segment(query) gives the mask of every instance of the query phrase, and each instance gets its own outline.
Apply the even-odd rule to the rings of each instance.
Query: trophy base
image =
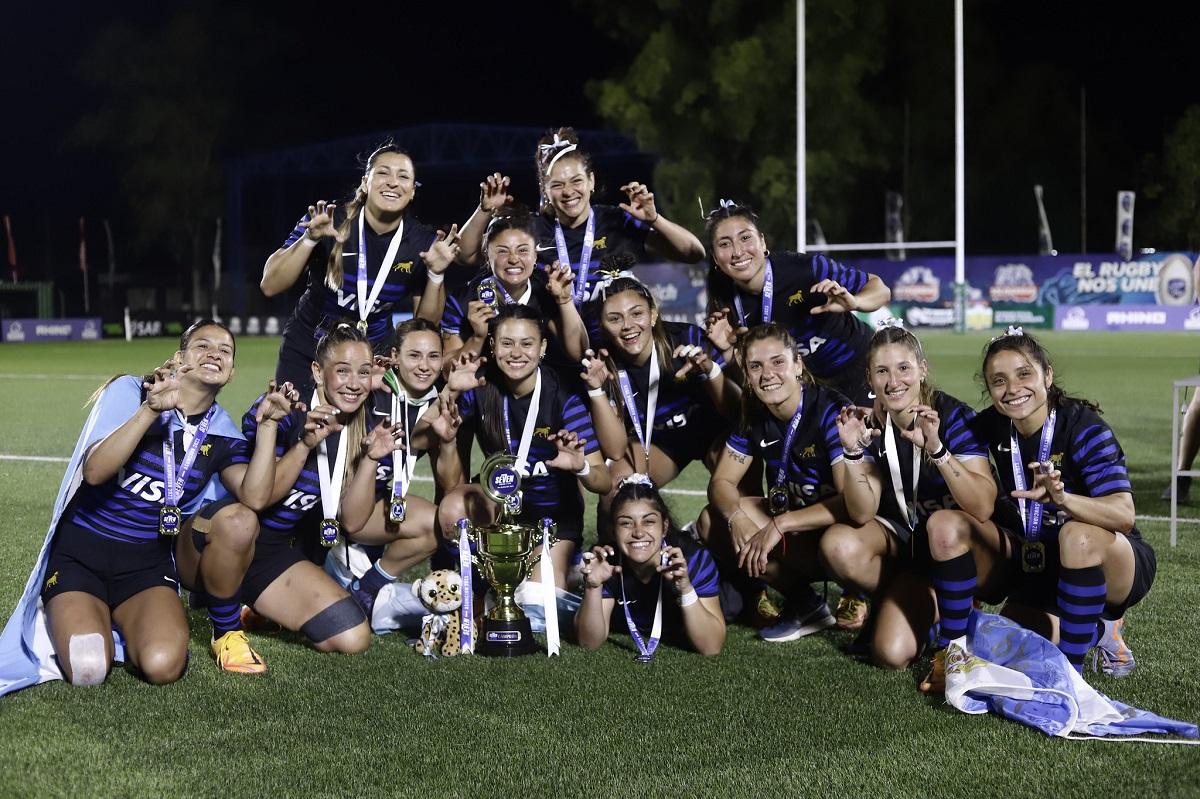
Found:
[[[529,619],[525,617],[510,621],[484,619],[477,654],[489,657],[513,657],[534,654],[541,648],[533,637]]]

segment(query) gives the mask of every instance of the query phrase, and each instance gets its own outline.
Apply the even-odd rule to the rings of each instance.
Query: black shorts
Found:
[[[877,516],[876,521],[880,523],[896,543],[897,554],[902,570],[923,576],[929,576],[932,563],[927,531],[924,518],[919,520],[916,530],[910,533],[906,525],[892,518]]]
[[[1022,545],[1024,538],[1002,527],[1001,531],[1008,539],[1008,570],[1009,584],[1008,601],[1037,609],[1052,615],[1058,615],[1057,589],[1061,566],[1057,536],[1045,538],[1045,568],[1042,572],[1028,573],[1023,570]],[[1151,588],[1156,572],[1156,557],[1152,547],[1138,534],[1128,536],[1134,559],[1134,575],[1130,592],[1123,602],[1116,605],[1106,604],[1101,617],[1111,620],[1122,618],[1128,609],[1143,599]]]
[[[160,586],[176,591],[179,587],[174,557],[174,537],[161,536],[138,544],[108,538],[64,520],[59,523],[51,548],[41,594],[44,603],[60,594],[72,591],[81,591],[96,597],[113,609],[144,590]]]
[[[693,461],[704,461],[715,442],[724,443],[730,432],[729,426],[720,419],[710,417],[706,414],[689,420],[688,425],[677,429],[655,430],[652,440],[652,445],[659,448],[673,461],[680,472]]]

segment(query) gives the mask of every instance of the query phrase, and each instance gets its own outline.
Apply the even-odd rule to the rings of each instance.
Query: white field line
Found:
[[[6,454],[0,453],[0,461],[17,461],[55,463],[66,463],[70,460],[65,457],[41,456]],[[667,487],[661,492],[668,495],[702,497],[707,496],[706,491]],[[1139,515],[1135,517],[1138,521],[1169,522],[1171,517],[1162,516]],[[1177,517],[1177,523],[1200,523],[1200,518],[1191,518]],[[413,480],[423,482],[432,482],[432,477],[421,475],[416,475]]]
[[[47,380],[53,379],[89,381],[94,381],[99,382],[107,379],[110,375],[92,374],[62,374],[56,373],[52,374],[42,373],[15,373],[1,372],[0,379],[24,379]]]

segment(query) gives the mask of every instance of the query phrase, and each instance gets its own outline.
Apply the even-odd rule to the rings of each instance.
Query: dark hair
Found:
[[[525,233],[536,242],[537,234],[533,216],[527,207],[519,203],[514,202],[507,204],[496,210],[488,223],[482,238],[481,245],[482,251],[485,255],[484,272],[488,271],[489,267],[486,261],[486,253],[488,245],[492,238],[507,230],[517,230]]]
[[[609,298],[625,292],[632,292],[645,299],[652,314],[658,308],[657,303],[648,287],[635,277],[621,276],[606,284],[602,284],[599,313],[601,330],[607,337],[607,331],[604,327],[604,306]],[[660,312],[651,329],[652,345],[656,350],[661,369],[668,369],[673,359],[674,346]],[[616,375],[619,366],[613,354],[618,348],[614,341],[608,349],[609,355],[605,363],[611,375]],[[625,400],[614,387],[608,386],[610,399],[614,399],[623,406]],[[609,262],[610,257],[606,257],[602,263]],[[613,257],[611,261],[616,262],[617,258]]]
[[[506,394],[505,379],[494,357],[494,339],[500,324],[505,321],[516,320],[530,321],[535,324],[542,340],[547,340],[546,323],[540,312],[529,306],[514,303],[501,306],[488,323],[488,333],[482,355],[487,359],[485,369],[486,384],[476,391],[479,397],[481,416],[479,429],[485,450],[495,452],[507,449],[503,424],[503,401]]]
[[[626,504],[637,501],[647,501],[656,507],[663,519],[665,530],[664,536],[676,538],[682,535],[665,500],[659,490],[652,484],[644,482],[634,482],[626,480],[617,490],[610,505],[610,517],[615,528],[615,520],[621,507]]]
[[[401,349],[404,340],[409,334],[417,332],[429,332],[435,335],[441,343],[441,331],[439,325],[426,319],[418,317],[413,317],[397,325],[394,332],[392,348],[397,350]]]
[[[870,383],[870,362],[876,351],[886,346],[895,345],[901,345],[906,347],[914,354],[918,361],[927,361],[922,344],[912,332],[902,327],[889,325],[879,328],[871,337],[867,351],[867,382]],[[921,404],[932,406],[934,388],[928,376],[921,381],[919,396]]]
[[[538,175],[539,197],[539,206],[543,213],[550,210],[550,205],[544,191],[544,185],[549,176],[551,166],[559,155],[569,147],[575,148],[560,157],[578,159],[587,174],[593,173],[591,159],[588,153],[580,146],[578,136],[572,127],[561,127],[542,136],[538,141],[534,151],[535,167]]]
[[[733,280],[716,266],[714,240],[717,226],[725,220],[736,217],[744,218],[759,230],[758,217],[750,206],[730,201],[722,201],[720,205],[710,211],[705,218],[705,234],[709,244],[710,262],[706,280],[708,295],[708,308],[710,312],[728,308],[732,300],[735,288]]]
[[[197,331],[205,327],[213,326],[223,330],[230,336],[234,349],[234,353],[236,356],[236,338],[232,332],[225,324],[210,318],[200,318],[194,322],[182,333],[179,343],[179,350],[182,351],[186,349],[190,341]]]
[[[795,360],[802,360],[795,339],[787,329],[777,323],[758,324],[741,337],[737,345],[737,354],[744,377],[746,387],[742,394],[742,426],[747,429],[757,420],[764,417],[767,413],[762,403],[757,397],[751,387],[746,364],[748,349],[753,343],[769,339],[778,339],[784,344],[785,348],[791,351]],[[801,379],[811,385],[813,381],[811,373],[805,368]]]
[[[1012,351],[1020,353],[1039,366],[1044,374],[1053,369],[1048,354],[1042,345],[1033,336],[1020,332],[1003,334],[992,339],[984,349],[982,365],[975,378],[981,383],[985,397],[989,395],[986,377],[986,370],[989,360],[1002,351]],[[1047,389],[1047,400],[1049,407],[1058,408],[1067,400],[1079,402],[1098,413],[1102,413],[1100,406],[1093,401],[1068,395],[1058,383],[1054,382]]]
[[[360,181],[353,196],[345,206],[345,217],[338,231],[343,240],[348,237],[367,197],[366,191]],[[326,284],[334,291],[340,290],[343,277],[342,255],[343,251],[343,242],[335,239],[327,262],[326,275]],[[364,159],[360,158],[364,176],[368,174],[380,156],[387,154],[403,155],[412,160],[408,152],[389,138],[383,142]]]

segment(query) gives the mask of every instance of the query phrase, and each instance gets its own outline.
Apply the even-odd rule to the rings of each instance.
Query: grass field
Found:
[[[916,692],[917,672],[885,673],[844,656],[848,634],[821,634],[784,646],[763,644],[745,628],[731,628],[725,652],[713,660],[667,649],[649,666],[633,664],[627,639],[616,639],[594,654],[566,644],[561,658],[423,660],[408,649],[400,636],[384,636],[362,657],[321,656],[290,637],[256,636],[256,645],[272,669],[257,679],[219,673],[208,654],[207,618],[192,614],[192,667],[180,683],[155,689],[118,669],[102,688],[83,690],[55,682],[0,699],[0,796],[343,796],[352,795],[839,796],[1200,796],[1200,747],[1061,741],[993,717],[969,717]],[[1138,658],[1137,672],[1124,680],[1088,677],[1102,692],[1168,716],[1200,721],[1200,528],[1197,507],[1185,508],[1179,548],[1168,547],[1166,504],[1158,499],[1169,473],[1171,380],[1196,373],[1200,338],[1193,335],[1046,335],[1061,380],[1069,390],[1100,401],[1127,454],[1142,531],[1158,552],[1159,571],[1153,592],[1131,613],[1127,637]],[[164,340],[0,346],[0,386],[7,400],[0,418],[0,456],[68,456],[86,414],[81,405],[97,384],[114,371],[144,371],[166,359],[174,344]],[[0,472],[0,618],[11,614],[42,540],[64,463],[3,458]],[[978,405],[979,390],[973,380],[985,335],[925,334],[935,379],[943,389]],[[260,391],[273,369],[276,341],[245,338],[239,344],[237,375],[221,402],[237,416]],[[703,501],[699,495],[673,494],[668,496],[679,519],[695,517]],[[702,492],[706,473],[693,467],[671,487]]]

